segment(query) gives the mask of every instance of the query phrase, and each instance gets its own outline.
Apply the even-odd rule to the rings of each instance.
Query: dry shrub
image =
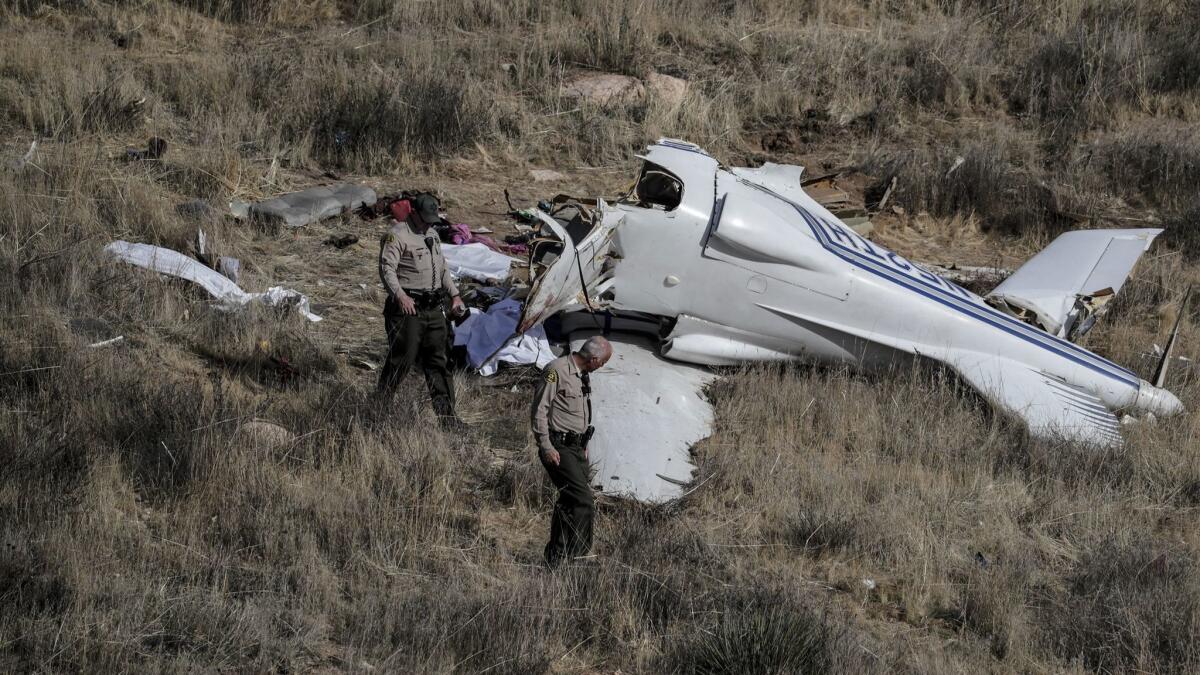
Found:
[[[1180,251],[1190,262],[1200,258],[1200,200],[1196,200],[1188,207],[1170,214],[1165,218],[1162,224],[1165,230],[1162,236],[1163,242]]]
[[[1112,191],[1133,202],[1148,206],[1175,209],[1186,206],[1193,200],[1195,187],[1200,181],[1200,136],[1192,126],[1163,123],[1103,137],[1095,144],[1093,161],[1109,182]]]
[[[1090,670],[1105,672],[1152,669],[1169,673],[1193,672],[1200,664],[1200,652],[1194,639],[1200,629],[1200,596],[1194,557],[1150,536],[1124,533],[1092,543],[1066,576],[1067,586],[1062,590],[1048,592],[1037,608],[1047,630],[1043,638],[1054,652],[1066,660],[1076,660]]]
[[[774,592],[764,589],[746,593],[728,593],[715,604],[715,620],[681,642],[667,661],[672,672],[705,674],[728,673],[776,673],[867,672],[866,663],[844,626],[836,624],[828,615],[818,611],[794,591]]]
[[[891,199],[913,212],[924,210],[936,215],[948,216],[958,213],[971,213],[978,217],[985,229],[1008,235],[1061,231],[1070,221],[1063,216],[1073,210],[1064,193],[1051,184],[1042,171],[1025,167],[1036,166],[1036,160],[1025,159],[1038,152],[1024,145],[1020,136],[1007,136],[1002,133],[979,138],[967,139],[935,149],[919,149],[889,157],[869,157],[864,164],[867,171],[882,177],[865,191],[868,203],[879,201],[892,180],[896,179],[896,189]]]

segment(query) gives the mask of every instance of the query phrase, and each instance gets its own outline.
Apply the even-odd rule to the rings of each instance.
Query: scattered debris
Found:
[[[507,279],[514,259],[506,255],[492,250],[482,243],[472,243],[464,245],[442,244],[442,250],[451,274],[456,278],[468,278],[484,281],[498,282]]]
[[[356,243],[359,241],[358,236],[353,234],[345,234],[340,236],[331,236],[324,241],[324,245],[329,245],[339,249],[343,249]]]
[[[90,344],[88,348],[98,348],[113,345],[121,342],[125,339],[123,335],[120,335],[113,338],[106,340]]]
[[[486,377],[495,374],[501,362],[520,365],[533,364],[542,368],[555,358],[542,327],[538,326],[521,335],[515,334],[522,307],[520,302],[513,299],[506,299],[494,304],[485,312],[472,308],[466,320],[454,329],[454,346],[466,346],[469,364]]]
[[[14,171],[21,171],[25,166],[30,164],[36,152],[38,144],[37,140],[33,140],[29,148],[23,156],[15,160],[10,164],[10,168]]]
[[[952,165],[946,173],[944,177],[948,178],[956,171],[965,163],[965,158],[957,155]]]
[[[168,147],[167,143],[164,139],[157,137],[150,137],[147,142],[147,146],[145,150],[131,149],[127,149],[125,155],[125,161],[156,161],[162,159],[166,152]]]
[[[886,206],[889,199],[896,187],[899,179],[894,175],[880,200],[876,208],[877,211],[882,211]]]
[[[321,317],[310,312],[309,299],[298,291],[273,286],[263,293],[247,293],[227,277],[176,251],[153,245],[116,241],[105,247],[105,251],[123,261],[133,265],[190,281],[201,287],[218,301],[218,305],[224,308],[242,307],[251,302],[260,302],[273,306],[294,305],[298,311],[310,321],[320,321]]]
[[[273,450],[289,446],[295,441],[295,435],[287,429],[277,424],[263,420],[253,419],[239,426],[235,434],[248,441],[253,445],[260,448]]]
[[[236,217],[286,225],[290,227],[299,227],[363,207],[376,202],[376,192],[369,187],[357,184],[343,183],[335,185],[315,187],[253,203],[235,202],[230,204],[231,210]]]

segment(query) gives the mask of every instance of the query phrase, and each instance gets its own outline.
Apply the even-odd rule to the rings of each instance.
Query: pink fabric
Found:
[[[451,243],[458,245],[463,245],[473,243],[481,243],[495,251],[500,252],[502,247],[490,237],[473,234],[468,225],[459,223],[460,224],[452,224],[450,228],[451,234]]]
[[[493,238],[471,232],[469,225],[460,223],[450,225],[450,235],[451,243],[458,245],[464,245],[474,243],[482,243],[492,250],[513,255],[524,255],[528,253],[528,247],[524,244],[509,245],[496,242]]]

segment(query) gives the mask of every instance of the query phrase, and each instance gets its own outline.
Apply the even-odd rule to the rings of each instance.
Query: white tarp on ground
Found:
[[[261,302],[273,306],[294,304],[298,311],[311,321],[320,321],[321,317],[310,312],[309,299],[297,291],[273,286],[263,293],[247,293],[231,280],[218,272],[187,256],[173,250],[146,244],[115,241],[105,247],[105,251],[123,261],[133,265],[190,281],[200,286],[224,307],[240,307],[252,302]]]
[[[492,250],[482,243],[472,243],[463,245],[442,244],[442,250],[452,275],[457,278],[465,277],[482,281],[502,281],[507,279],[511,265],[516,259]]]
[[[532,364],[543,367],[555,358],[541,325],[520,336],[513,337],[522,306],[520,302],[512,299],[505,299],[491,306],[486,313],[472,307],[470,317],[460,326],[455,326],[454,345],[466,347],[470,364],[485,376],[494,375],[500,362],[516,364]]]
[[[592,484],[606,493],[652,503],[662,503],[681,496],[695,469],[690,460],[690,447],[712,434],[714,413],[702,390],[717,376],[705,368],[668,361],[658,355],[656,341],[642,336],[611,334],[608,338],[613,348],[613,354],[607,365],[591,375],[594,435],[589,444],[589,460],[596,471]],[[596,331],[572,333],[571,349],[578,349],[587,336]]]

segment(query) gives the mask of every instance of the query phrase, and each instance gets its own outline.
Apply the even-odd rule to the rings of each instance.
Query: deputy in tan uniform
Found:
[[[421,194],[410,200],[398,200],[391,205],[393,218],[390,229],[382,238],[378,272],[389,294],[383,308],[389,348],[378,384],[379,392],[390,399],[400,382],[416,363],[420,362],[431,397],[433,407],[444,427],[460,429],[462,425],[454,410],[455,396],[452,376],[448,368],[448,329],[444,310],[446,299],[450,298],[453,312],[463,311],[463,304],[440,247],[440,239],[429,227],[440,220],[437,200],[431,194]]]
[[[538,448],[540,460],[558,491],[558,497],[552,517],[550,539],[544,550],[546,563],[553,568],[563,561],[588,554],[592,543],[594,501],[589,479],[587,445],[593,433],[590,397],[590,373],[602,367],[612,355],[611,345],[605,338],[597,336],[587,340],[577,352],[568,354],[553,361],[543,371],[531,410],[531,424]]]

